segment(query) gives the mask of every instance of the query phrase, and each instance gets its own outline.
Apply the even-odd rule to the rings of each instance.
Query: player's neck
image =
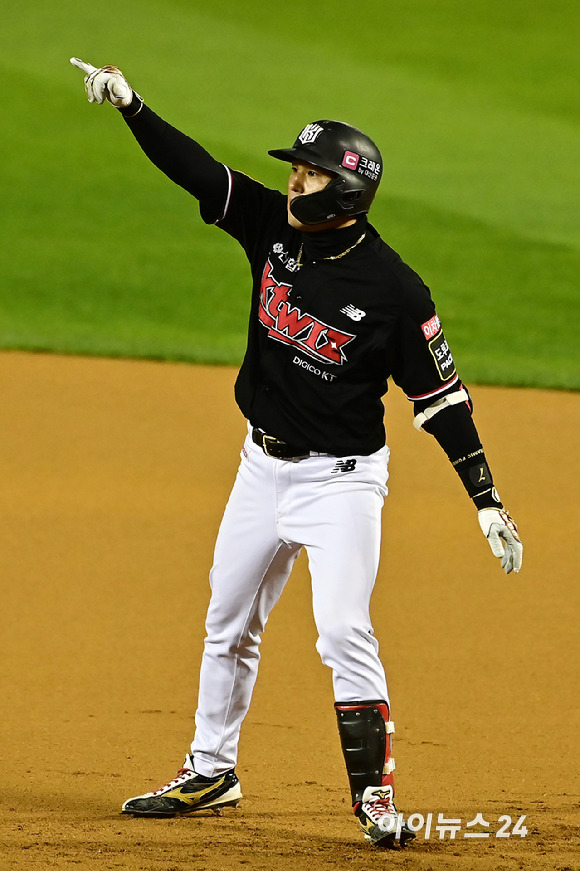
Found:
[[[367,227],[367,219],[364,215],[358,217],[354,223],[346,227],[324,230],[314,233],[302,233],[303,258],[311,260],[318,260],[331,257],[336,258],[354,248],[365,232]]]

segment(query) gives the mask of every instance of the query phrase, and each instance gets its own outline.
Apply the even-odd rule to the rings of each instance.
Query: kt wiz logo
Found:
[[[289,302],[288,295],[292,286],[276,282],[272,275],[272,265],[268,259],[263,273],[260,294],[259,320],[268,330],[269,337],[299,349],[318,361],[340,365],[347,359],[343,349],[355,336],[335,329],[307,313],[303,313]]]

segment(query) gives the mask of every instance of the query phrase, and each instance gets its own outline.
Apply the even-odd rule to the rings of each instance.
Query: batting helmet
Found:
[[[317,224],[340,217],[353,216],[368,212],[379,184],[382,172],[382,157],[375,143],[357,128],[342,122],[330,120],[321,120],[309,124],[302,130],[291,148],[270,150],[269,154],[279,160],[305,162],[319,167],[335,176],[323,190],[294,198],[290,206],[291,213],[303,224]]]

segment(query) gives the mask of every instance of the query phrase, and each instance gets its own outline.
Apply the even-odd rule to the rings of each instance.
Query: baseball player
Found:
[[[211,590],[193,741],[177,776],[162,788],[125,801],[122,812],[142,816],[168,816],[237,805],[243,795],[235,772],[240,729],[250,703],[258,669],[262,633],[302,547],[308,554],[319,657],[332,671],[336,715],[355,814],[366,839],[379,847],[400,847],[415,836],[394,805],[393,725],[385,676],[368,610],[378,567],[382,508],[387,489],[389,450],[385,443],[382,400],[390,376],[413,404],[415,426],[432,434],[443,448],[476,508],[482,532],[507,573],[521,569],[522,547],[515,524],[500,500],[473,420],[471,398],[460,380],[428,287],[381,238],[366,218],[384,170],[378,147],[360,130],[339,121],[322,120],[307,124],[291,147],[268,152],[289,166],[286,196],[217,161],[200,145],[159,118],[131,88],[117,67],[98,68],[71,58],[84,73],[88,101],[115,105],[145,154],[164,173],[198,200],[203,220],[224,230],[244,248],[252,274],[252,293],[246,353],[235,386],[236,401],[249,423],[239,469],[220,527],[210,576]]]

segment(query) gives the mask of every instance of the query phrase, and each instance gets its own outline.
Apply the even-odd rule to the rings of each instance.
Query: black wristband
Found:
[[[492,476],[469,408],[464,402],[445,409],[431,418],[423,427],[428,432],[432,433],[443,448],[453,466],[456,470],[467,492],[478,510],[485,508],[494,508],[499,509],[503,507],[493,483]]]
[[[493,479],[482,447],[466,456],[452,462],[468,494],[478,510],[485,508],[494,508],[499,509],[503,507],[493,483]]]

